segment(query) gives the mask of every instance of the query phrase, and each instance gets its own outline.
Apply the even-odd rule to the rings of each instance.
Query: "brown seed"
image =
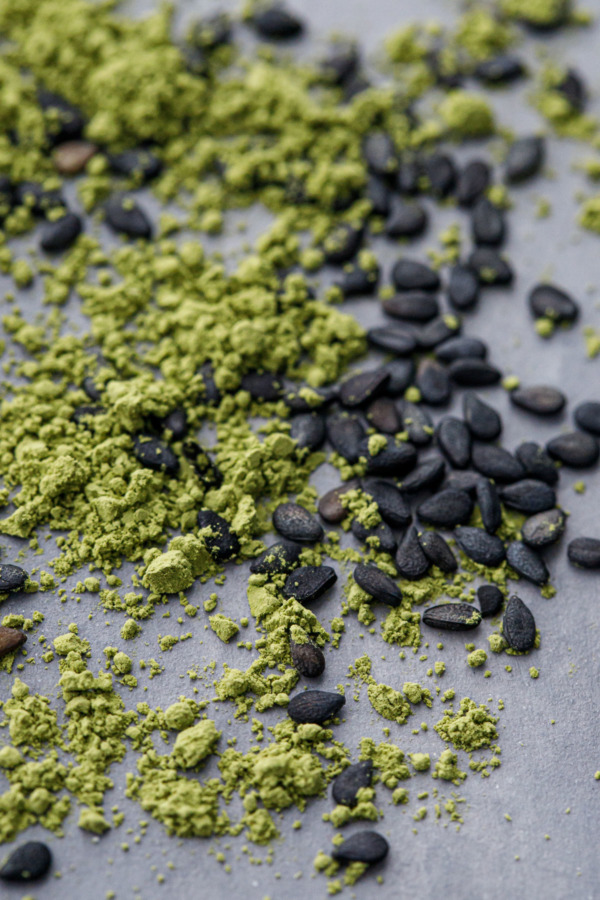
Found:
[[[54,152],[53,156],[55,167],[60,174],[67,175],[75,175],[79,173],[83,170],[90,159],[97,153],[99,149],[95,144],[85,141],[68,141],[58,146]]]
[[[321,517],[329,523],[337,524],[347,517],[348,511],[341,503],[341,496],[351,490],[357,489],[360,485],[359,480],[353,479],[338,487],[331,490],[322,496],[318,505],[318,510]]]
[[[20,630],[4,626],[0,626],[0,658],[15,650],[27,641],[27,636],[22,632]]]
[[[306,677],[311,678],[317,677],[321,675],[325,668],[325,659],[321,649],[310,643],[298,644],[292,641],[290,644],[291,655],[293,664],[300,674]]]

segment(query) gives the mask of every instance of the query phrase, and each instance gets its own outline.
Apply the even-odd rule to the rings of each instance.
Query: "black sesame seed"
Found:
[[[525,479],[506,486],[501,491],[502,502],[507,506],[518,511],[529,515],[551,509],[556,505],[556,495],[552,487],[542,481],[531,479]]]
[[[559,435],[547,443],[546,448],[550,456],[564,465],[573,468],[584,468],[592,466],[597,462],[600,452],[598,441],[591,435],[580,431],[576,431]]]
[[[301,566],[288,575],[285,581],[282,592],[287,599],[292,597],[302,604],[314,602],[330,589],[337,580],[337,575],[334,569],[329,566],[321,565],[317,566]]]
[[[496,615],[499,611],[503,602],[503,594],[496,585],[484,584],[477,589],[477,595],[482,617],[490,617]]]
[[[442,451],[454,468],[466,468],[470,460],[471,438],[469,430],[463,421],[449,415],[440,421],[437,428],[436,434],[439,445]]]
[[[595,538],[587,537],[579,537],[572,540],[569,544],[567,550],[569,560],[572,564],[582,568],[591,569],[600,569],[600,540]]]
[[[447,291],[449,301],[453,307],[461,311],[470,309],[476,304],[479,297],[480,284],[480,280],[476,272],[470,267],[460,263],[451,268]]]
[[[503,634],[510,647],[518,652],[526,652],[534,647],[536,636],[536,627],[534,617],[529,609],[518,596],[512,595],[508,602],[503,620]]]
[[[549,575],[547,568],[544,562],[534,549],[520,541],[513,541],[506,547],[506,557],[509,564],[520,576],[538,585],[543,585],[548,581]]]
[[[398,606],[402,600],[402,592],[393,579],[389,575],[373,564],[358,564],[355,569],[353,575],[355,581],[358,586],[377,602],[380,602],[392,607]]]
[[[439,289],[440,285],[440,279],[438,273],[430,267],[425,264],[415,260],[403,258],[397,261],[392,269],[391,276],[394,285],[398,291],[435,291]]]
[[[467,493],[452,489],[445,489],[440,491],[434,496],[424,501],[418,508],[418,515],[422,521],[435,526],[445,528],[452,528],[466,523],[469,519],[473,509],[473,502]]]
[[[511,184],[521,183],[537,174],[543,165],[545,154],[545,148],[543,138],[536,136],[517,139],[510,147],[505,164],[505,180]]]
[[[202,535],[204,541],[211,556],[219,562],[228,560],[240,552],[240,543],[238,537],[232,530],[228,522],[222,516],[211,510],[203,509],[198,512],[197,519],[200,530],[209,529],[207,533]]]
[[[490,166],[484,161],[480,160],[473,160],[466,165],[459,175],[457,184],[456,193],[457,202],[464,207],[469,207],[484,194],[490,184],[492,175]]]
[[[272,519],[274,528],[284,537],[293,541],[312,543],[321,540],[323,536],[323,531],[322,527],[315,517],[304,508],[297,504],[290,502],[279,504],[275,510]]]

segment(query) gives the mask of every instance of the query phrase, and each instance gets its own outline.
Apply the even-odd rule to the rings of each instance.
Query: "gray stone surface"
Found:
[[[542,599],[534,585],[520,585],[518,594],[530,605],[542,634],[542,648],[530,657],[490,656],[491,679],[466,666],[465,635],[445,635],[443,653],[435,650],[436,634],[431,638],[426,664],[411,653],[405,658],[350,617],[340,651],[328,653],[324,687],[346,682],[347,666],[361,653],[371,654],[375,678],[395,686],[414,679],[427,684],[426,667],[441,657],[448,669],[438,684],[481,702],[504,700],[499,726],[503,766],[488,779],[472,773],[459,790],[420,773],[408,782],[410,805],[393,808],[388,790],[379,788],[376,801],[386,815],[376,827],[390,839],[388,862],[344,894],[362,899],[408,897],[472,900],[598,898],[600,869],[597,842],[598,790],[593,774],[600,766],[598,743],[598,574],[576,571],[566,563],[565,543],[547,554],[557,594],[552,600]],[[561,388],[569,397],[568,409],[556,420],[544,423],[512,408],[501,387],[480,392],[505,416],[504,445],[511,449],[527,437],[544,441],[569,425],[575,404],[600,394],[600,362],[585,359],[581,325],[600,325],[596,292],[600,269],[597,237],[582,233],[575,225],[576,192],[586,188],[583,176],[571,169],[574,161],[590,154],[583,148],[553,139],[548,148],[547,176],[513,191],[515,206],[509,218],[510,235],[506,249],[519,274],[513,290],[487,290],[477,311],[465,318],[464,332],[491,342],[491,361],[528,384],[544,382]],[[266,858],[266,850],[242,851],[243,839],[211,841],[170,839],[160,825],[151,821],[139,844],[140,822],[151,818],[124,797],[125,777],[136,756],[129,752],[124,763],[111,771],[116,787],[106,796],[106,809],[116,804],[126,815],[124,824],[98,840],[78,829],[76,808],[66,822],[62,841],[36,827],[23,837],[49,841],[61,879],[52,878],[31,892],[39,900],[102,900],[111,889],[119,900],[179,897],[296,900],[307,896],[326,897],[326,879],[312,876],[312,861],[318,850],[328,850],[334,830],[320,818],[332,805],[330,799],[309,804],[300,830],[291,830],[297,815],[292,808],[279,821],[283,837],[276,845],[273,864],[250,865],[248,857]],[[143,700],[164,707],[193,689],[185,670],[215,660],[235,666],[247,666],[255,654],[222,645],[206,627],[205,613],[177,625],[178,601],[171,601],[169,620],[157,613],[134,644],[128,644],[141,687],[123,697],[128,706]],[[296,51],[313,55],[331,29],[357,35],[372,59],[389,29],[417,18],[453,21],[458,7],[448,0],[423,0],[418,5],[402,0],[304,1],[297,5],[310,24],[310,39]],[[93,648],[92,668],[104,666],[103,646],[119,642],[120,616],[103,612],[91,595],[61,605],[51,594],[7,600],[2,613],[41,609],[47,617],[42,630],[51,639],[75,621]],[[353,703],[349,684],[345,719],[334,735],[356,751],[361,736],[384,740],[383,726],[391,724],[390,738],[406,752],[425,751],[436,757],[444,747],[432,728],[444,707],[437,701],[432,710],[417,710],[409,725],[401,727],[383,721],[370,708],[363,690],[360,704]],[[544,274],[574,293],[582,305],[581,322],[546,342],[536,336],[525,302],[528,289]],[[522,51],[533,63],[543,51],[558,62],[576,64],[588,80],[593,96],[590,107],[598,112],[598,28],[527,40]],[[580,534],[600,535],[597,474],[562,473],[559,498],[570,516],[565,540]],[[533,85],[528,80],[522,88],[498,91],[492,100],[500,123],[521,135],[536,131],[543,123],[524,102]],[[247,613],[245,569],[234,567],[219,592],[219,610],[238,619]],[[38,663],[23,674],[32,689],[56,696],[57,663],[45,667],[33,640],[29,643]],[[436,234],[455,220],[467,225],[464,215],[449,208],[435,213],[433,228],[406,252],[418,257],[436,245]],[[435,821],[433,788],[444,796],[461,795],[464,823],[459,830],[444,817]],[[249,746],[250,726],[233,721],[229,706],[209,709],[227,738],[235,734],[240,748]],[[376,299],[346,303],[364,325],[382,322]],[[162,656],[157,645],[158,635],[192,630],[194,637]],[[342,579],[317,608],[325,623],[340,610]],[[20,305],[31,319],[39,308],[39,283],[19,296]],[[166,670],[152,681],[138,668],[137,659],[155,656]],[[207,2],[181,2],[177,25],[209,9]],[[314,475],[314,484],[323,490],[337,483],[335,470],[325,466]],[[386,277],[400,249],[378,239]],[[413,822],[419,791],[429,791],[427,819]],[[232,250],[240,243],[232,227],[229,238],[205,241],[207,246]],[[541,196],[552,202],[552,216],[537,220],[534,207]],[[197,585],[189,593],[190,602],[200,605],[210,592],[210,585]],[[453,150],[461,161],[475,156],[484,149],[475,144]],[[483,647],[492,627],[487,619],[473,638]],[[81,323],[75,298],[65,309],[75,327]],[[153,6],[148,0],[138,0],[126,8],[140,14]],[[24,890],[3,885],[1,897],[20,898]],[[213,856],[222,849],[233,870],[228,874]],[[209,678],[195,683],[203,697],[213,695]],[[266,220],[259,214],[251,220],[251,233],[259,233]],[[574,493],[573,484],[582,476],[588,487],[583,497]],[[0,695],[5,698],[11,679],[0,673]],[[269,725],[281,719],[281,710],[260,717]],[[3,539],[9,562],[19,545]],[[533,663],[541,669],[538,681],[531,680],[527,671]],[[428,733],[411,734],[422,720],[429,724]],[[589,0],[587,7],[600,12],[599,0]]]

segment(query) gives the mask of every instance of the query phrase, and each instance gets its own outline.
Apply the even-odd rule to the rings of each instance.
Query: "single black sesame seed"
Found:
[[[520,480],[524,477],[524,471],[520,462],[505,449],[494,445],[475,441],[472,447],[472,462],[477,471],[489,478],[493,478],[496,482],[509,483]]]
[[[221,400],[221,394],[215,383],[213,366],[209,363],[205,363],[200,369],[200,373],[204,387],[204,392],[201,398],[202,402],[212,405],[218,405]]]
[[[593,435],[600,436],[600,402],[594,401],[590,401],[579,404],[576,408],[574,414],[575,421],[578,426]]]
[[[439,289],[440,285],[440,279],[438,273],[430,267],[425,264],[415,260],[403,258],[397,261],[392,269],[391,276],[394,285],[398,291],[435,291]]]
[[[513,541],[506,547],[506,558],[509,565],[522,577],[540,586],[545,584],[549,578],[549,574],[546,566],[544,562],[534,549],[521,541]]]
[[[452,528],[466,523],[469,519],[473,509],[473,504],[469,495],[464,492],[451,489],[444,489],[418,506],[418,514],[421,520],[432,525],[443,528]]]
[[[228,522],[222,516],[211,510],[203,509],[198,512],[197,519],[200,530],[209,529],[202,537],[211,556],[216,560],[220,562],[226,561],[239,553],[240,549],[240,543],[238,537],[232,530]]]
[[[456,192],[456,199],[460,206],[467,207],[472,206],[484,193],[490,185],[492,174],[490,166],[484,160],[473,160],[467,164],[458,177]]]
[[[330,589],[337,580],[337,575],[334,569],[328,566],[321,565],[319,566],[301,566],[288,575],[285,581],[282,593],[287,598],[295,598],[299,603],[304,604],[314,602]]]
[[[499,496],[495,484],[487,479],[482,478],[477,482],[476,493],[476,498],[480,511],[483,525],[486,531],[490,534],[495,534],[502,522],[502,510]]]
[[[261,9],[254,13],[250,21],[260,36],[273,40],[283,40],[295,37],[303,32],[303,24],[299,18],[280,5],[274,5]]]
[[[563,535],[566,524],[566,517],[562,510],[554,508],[534,515],[527,519],[521,529],[522,541],[536,550],[556,543]]]
[[[409,326],[392,324],[387,326],[378,327],[370,329],[367,333],[367,337],[371,345],[379,349],[391,352],[399,356],[409,356],[414,352],[417,346],[417,341],[414,332]],[[405,386],[412,380],[413,371],[411,369],[411,375]],[[389,383],[386,388],[389,392]]]
[[[315,542],[321,540],[323,536],[323,531],[322,527],[315,517],[300,505],[290,502],[280,504],[274,511],[272,520],[274,528],[284,537],[290,540],[302,542]]]
[[[293,417],[291,421],[290,433],[290,437],[295,440],[299,449],[308,449],[312,451],[317,450],[324,442],[326,435],[325,421],[322,415],[315,413],[305,413]]]
[[[41,89],[38,93],[38,102],[43,111],[50,113],[47,125],[46,136],[50,144],[54,146],[69,141],[78,140],[81,136],[86,124],[85,118],[80,110],[60,95]]]
[[[510,146],[505,165],[505,180],[511,184],[517,184],[529,179],[539,172],[543,164],[545,156],[545,149],[543,137],[532,136],[518,139]]]
[[[394,238],[411,237],[415,237],[420,235],[424,232],[428,222],[427,214],[424,208],[416,202],[396,201],[393,205],[390,214],[385,223],[385,231],[388,236]]]
[[[483,359],[471,358],[465,358],[456,360],[450,364],[449,371],[451,379],[461,386],[476,387],[490,386],[498,383],[503,375],[499,370]]]
[[[499,246],[505,241],[506,229],[503,212],[486,197],[481,197],[474,205],[471,216],[471,226],[473,239],[476,245]]]
[[[293,665],[302,676],[309,678],[315,678],[321,676],[325,668],[325,658],[321,649],[310,643],[300,644],[290,641],[290,651]]]
[[[450,338],[439,345],[435,350],[436,357],[442,362],[449,363],[457,359],[470,358],[477,358],[484,359],[487,355],[487,347],[485,343],[477,338],[459,336]]]
[[[508,601],[503,620],[503,634],[510,647],[518,652],[525,652],[533,648],[536,640],[536,627],[534,617],[529,609],[518,596],[512,595]]]
[[[455,417],[447,416],[440,421],[437,428],[436,434],[439,445],[442,451],[454,468],[466,468],[470,461],[471,437],[469,430],[463,421]]]
[[[146,149],[141,148],[139,149],[130,149],[117,153],[108,155],[109,164],[113,172],[119,175],[126,177],[136,176],[145,182],[156,178],[160,173],[162,169],[162,162],[155,154]]]
[[[371,597],[376,601],[394,607],[398,606],[402,600],[402,592],[393,579],[374,564],[358,564],[354,571],[354,579],[357,585]]]
[[[458,564],[448,544],[442,535],[434,531],[417,532],[420,545],[425,555],[431,564],[437,566],[443,573],[450,573],[457,570]]]
[[[499,588],[495,585],[486,584],[480,586],[477,590],[477,595],[482,617],[490,617],[496,615],[501,608],[503,601],[503,595]]]
[[[552,284],[538,284],[529,292],[528,301],[531,312],[537,318],[549,318],[558,323],[565,322],[572,322],[578,317],[579,311],[578,305],[568,293]]]
[[[422,619],[423,623],[429,627],[436,628],[440,630],[457,631],[471,630],[479,626],[481,622],[481,614],[473,605],[462,603],[445,603],[427,609],[423,614]]]
[[[16,592],[21,590],[27,581],[28,575],[22,568],[12,564],[0,564],[0,593]]]
[[[424,358],[419,364],[416,375],[415,384],[420,392],[422,402],[435,406],[446,405],[451,398],[452,388],[446,368],[434,359]]]
[[[361,831],[353,834],[347,838],[332,851],[333,858],[339,862],[345,863],[360,862],[370,865],[382,861],[387,855],[389,851],[389,845],[386,839],[375,831]]]
[[[147,239],[152,236],[152,225],[144,212],[131,197],[120,195],[114,195],[107,202],[105,208],[106,221],[113,231],[120,233],[132,238],[142,238]]]
[[[545,416],[555,415],[563,409],[566,403],[566,397],[562,392],[555,388],[543,385],[539,385],[526,388],[519,387],[510,392],[510,399],[513,404],[526,411],[536,415]]]
[[[345,769],[335,778],[332,788],[332,796],[336,803],[350,807],[354,807],[358,800],[358,791],[371,785],[373,773],[373,760],[367,759],[354,764]]]
[[[316,724],[320,725],[337,714],[345,703],[345,697],[341,694],[332,692],[316,690],[309,690],[295,695],[290,701],[288,707],[288,714],[293,721],[302,724]]]
[[[179,462],[176,456],[168,445],[158,439],[141,435],[133,438],[133,448],[136,459],[145,467],[157,471],[161,471],[171,475],[177,474],[179,467]]]
[[[429,322],[439,314],[439,304],[437,298],[427,293],[415,291],[397,295],[383,301],[382,306],[385,313],[391,317],[416,322]]]
[[[253,560],[250,565],[250,572],[253,574],[275,574],[288,573],[294,569],[298,564],[301,553],[303,549],[302,545],[291,541],[283,540],[272,545],[268,548],[258,557]]]
[[[523,479],[501,489],[502,502],[507,506],[520,512],[530,515],[552,509],[556,503],[556,494],[552,487],[544,482],[533,479]]]
[[[426,574],[429,568],[430,564],[422,549],[418,539],[417,529],[412,525],[407,531],[402,541],[399,546],[395,556],[395,562],[400,576],[409,580],[418,580]]]
[[[460,311],[470,309],[476,304],[479,297],[480,285],[480,280],[476,272],[470,267],[460,263],[451,268],[447,291],[448,298],[452,306]]]
[[[595,437],[585,432],[576,431],[559,435],[547,443],[546,448],[550,456],[564,465],[573,468],[585,468],[594,465],[597,461],[600,454],[599,444]]]
[[[80,234],[82,230],[82,220],[77,214],[67,211],[64,215],[45,224],[40,242],[40,247],[47,252],[59,252],[66,249],[71,246]]]
[[[505,550],[503,542],[494,534],[489,533],[483,529],[475,527],[466,526],[455,530],[455,537],[459,547],[470,559],[479,564],[490,567],[498,567],[505,558]]]
[[[327,436],[335,451],[350,463],[356,463],[360,454],[361,445],[367,429],[356,415],[340,412],[331,414],[326,420]]]
[[[26,883],[40,879],[48,872],[52,863],[52,855],[50,849],[43,842],[31,841],[17,847],[10,855],[0,870],[0,878],[5,881],[12,882]]]
[[[572,540],[569,544],[567,549],[568,559],[572,564],[582,568],[591,569],[600,569],[600,540],[592,537],[579,537]]]

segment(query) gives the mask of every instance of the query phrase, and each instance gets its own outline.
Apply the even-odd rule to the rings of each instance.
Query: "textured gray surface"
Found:
[[[490,657],[491,679],[465,665],[464,636],[444,636],[445,651],[436,652],[434,636],[426,664],[411,655],[406,659],[350,618],[340,651],[328,654],[324,686],[344,681],[349,663],[366,651],[371,655],[376,679],[397,686],[408,680],[428,681],[424,671],[437,657],[446,660],[447,673],[439,683],[479,702],[505,700],[499,727],[503,766],[486,780],[473,773],[457,793],[466,799],[462,829],[433,817],[433,798],[423,801],[430,811],[425,822],[413,822],[418,792],[438,787],[446,797],[450,787],[421,774],[407,783],[412,799],[407,807],[391,807],[387,790],[379,788],[377,800],[386,815],[377,827],[390,838],[391,850],[379,887],[371,874],[344,893],[357,898],[411,896],[493,900],[510,897],[597,898],[599,866],[596,829],[599,784],[592,777],[600,765],[597,716],[599,578],[567,566],[564,546],[548,554],[557,597],[544,601],[533,586],[524,584],[518,591],[533,610],[542,635],[542,648],[530,658],[511,658],[512,674],[505,673],[506,656]],[[575,403],[600,394],[600,361],[585,360],[581,324],[600,324],[596,295],[587,288],[599,281],[598,239],[575,228],[575,192],[584,186],[583,177],[570,169],[574,160],[588,154],[581,147],[551,140],[547,167],[553,174],[515,192],[507,251],[519,274],[512,291],[486,291],[478,310],[466,318],[463,332],[490,341],[492,361],[527,384],[545,382],[559,386],[569,394],[568,410],[556,421],[541,423],[510,407],[502,388],[482,392],[505,417],[504,445],[512,449],[524,438],[547,439],[569,423]],[[133,767],[134,753],[112,771],[116,787],[107,795],[106,809],[116,804],[127,814],[124,824],[98,841],[76,828],[77,811],[66,821],[66,836],[62,841],[37,828],[26,833],[50,842],[61,878],[49,880],[32,892],[38,900],[100,900],[112,889],[118,898],[202,897],[289,900],[307,896],[326,897],[325,878],[311,878],[315,852],[329,847],[333,828],[320,820],[331,800],[310,803],[300,831],[291,831],[296,812],[290,809],[280,822],[283,838],[277,845],[273,864],[251,865],[241,849],[244,841],[181,841],[167,837],[161,825],[152,822],[138,844],[139,820],[150,818],[124,797],[125,772]],[[133,648],[134,660],[155,656],[165,667],[163,675],[151,681],[134,665],[141,687],[123,697],[130,706],[143,699],[164,707],[192,689],[185,670],[213,659],[237,666],[248,665],[254,654],[224,646],[206,629],[204,613],[178,627],[176,603],[169,620],[156,613]],[[311,38],[301,52],[314,52],[332,28],[359,36],[368,53],[374,52],[389,29],[418,17],[451,21],[457,12],[454,3],[426,0],[417,6],[404,0],[302,1],[302,12],[310,23]],[[92,597],[62,605],[49,594],[24,601],[16,597],[3,605],[3,613],[39,608],[47,616],[42,630],[51,639],[74,620],[93,647],[92,666],[103,666],[102,647],[121,644],[118,634],[122,619],[97,608]],[[582,322],[546,342],[536,336],[524,301],[529,288],[542,274],[571,290],[582,304]],[[598,29],[594,28],[527,42],[523,51],[532,61],[543,47],[557,60],[576,64],[589,81],[596,111]],[[599,534],[597,473],[583,473],[589,489],[580,497],[571,488],[579,477],[566,471],[561,477],[560,500],[571,513],[567,535]],[[354,752],[362,735],[382,740],[385,722],[372,711],[363,693],[361,704],[348,701],[346,719],[335,732]],[[498,92],[492,99],[500,122],[522,134],[540,128],[540,120],[525,104],[531,81],[523,89]],[[431,727],[441,715],[441,703],[430,710],[417,710],[412,723],[429,722],[430,732],[412,736],[412,725],[392,726],[390,738],[406,752],[421,750],[437,756],[444,747]],[[236,567],[219,593],[219,610],[236,618],[246,614],[245,571]],[[24,673],[32,689],[56,695],[56,664],[46,668],[40,659]],[[424,239],[410,248],[410,255],[421,256],[446,224],[465,219],[450,209],[435,212],[434,225]],[[231,723],[229,708],[210,708],[224,735],[238,734],[240,747],[248,746],[249,726]],[[376,300],[348,302],[347,307],[366,325],[382,321]],[[191,630],[195,636],[161,657],[157,644],[158,635]],[[325,624],[340,610],[341,582],[317,610]],[[188,0],[180,4],[179,21],[205,12],[210,5]],[[552,216],[538,221],[533,213],[539,195],[552,201]],[[386,275],[399,250],[377,240]],[[313,478],[319,488],[335,484],[335,472],[325,466]],[[23,295],[22,306],[32,318],[38,308],[35,287]],[[191,603],[202,603],[211,588],[197,585],[189,593]],[[228,875],[208,850],[223,850],[233,870]],[[477,155],[482,148],[472,145],[454,151],[462,161]],[[491,626],[486,622],[476,635],[477,646],[484,646]],[[2,887],[2,897],[22,897],[22,889]],[[206,244],[234,249],[235,237]],[[540,667],[540,678],[532,682],[527,671],[532,663]],[[202,695],[212,696],[210,682],[196,682]],[[79,321],[75,299],[66,307],[74,322]],[[152,7],[146,0],[128,7],[136,13]],[[269,725],[282,717],[277,712],[261,716]],[[0,690],[4,697],[10,680],[3,674]],[[265,221],[259,216],[253,224],[259,232]],[[598,0],[586,5],[599,12]],[[13,542],[5,559],[18,550]],[[36,660],[41,651],[30,641]]]

